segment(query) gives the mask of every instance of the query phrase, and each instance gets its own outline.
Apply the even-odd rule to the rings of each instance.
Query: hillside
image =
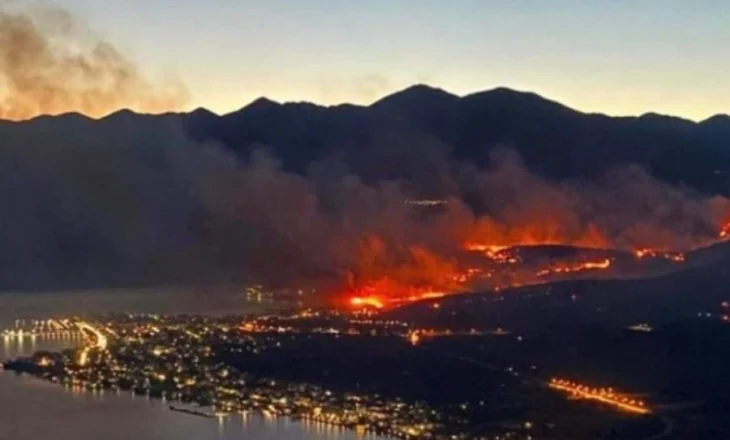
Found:
[[[123,111],[98,120],[87,119],[77,114],[38,118],[22,123],[0,122],[0,136],[14,136],[29,130],[55,137],[72,138],[87,130],[98,131],[111,138],[137,131],[160,130],[172,123],[179,123],[193,139],[215,141],[244,156],[254,148],[264,146],[280,158],[288,169],[304,171],[312,160],[332,157],[343,159],[355,173],[372,180],[409,176],[416,165],[428,167],[450,155],[459,160],[481,165],[487,161],[490,151],[499,145],[513,148],[520,153],[531,170],[550,178],[594,177],[618,165],[629,163],[639,164],[662,180],[674,183],[684,183],[704,192],[728,193],[730,186],[730,117],[719,115],[698,123],[674,117],[651,113],[638,117],[614,117],[580,112],[535,94],[500,88],[459,97],[439,89],[418,85],[390,95],[367,107],[350,105],[324,107],[309,103],[280,103],[261,98],[235,112],[220,116],[202,109],[187,113],[152,116]]]
[[[680,320],[701,316],[717,321],[724,310],[722,304],[730,300],[727,287],[730,282],[730,243],[725,243],[687,255],[689,264],[683,269],[662,276],[639,279],[589,279],[564,281],[492,292],[475,293],[452,296],[439,300],[439,309],[432,308],[433,301],[425,301],[392,310],[393,317],[409,320],[421,326],[440,326],[447,323],[464,328],[503,328],[528,333],[579,327],[623,327],[643,323],[659,326]]]
[[[41,117],[21,122],[0,121],[0,244],[0,289],[44,289],[103,286],[251,282],[297,285],[303,280],[327,278],[341,284],[356,280],[359,288],[379,279],[393,279],[404,287],[431,285],[453,289],[447,281],[459,274],[452,264],[467,240],[483,246],[561,245],[618,250],[627,253],[644,248],[683,251],[713,243],[729,224],[730,199],[715,196],[730,193],[730,117],[717,116],[699,123],[653,114],[632,119],[582,113],[535,94],[500,88],[461,97],[421,84],[386,97],[369,106],[344,105],[328,107],[307,103],[278,103],[263,97],[235,112],[220,116],[201,108],[191,112],[150,115],[121,110],[97,120],[76,113]],[[443,204],[424,209],[407,201],[440,200]],[[611,271],[634,273],[632,259],[625,272],[619,259]]]

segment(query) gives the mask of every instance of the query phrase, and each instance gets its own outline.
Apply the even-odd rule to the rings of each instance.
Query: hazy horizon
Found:
[[[38,3],[22,0],[1,3],[0,14],[28,13],[34,22],[48,21],[49,14],[41,12],[50,5],[64,9],[73,26],[74,47],[83,48],[97,39],[109,44],[131,69],[133,81],[126,79],[123,90],[146,89],[145,108],[158,112],[203,107],[219,114],[231,112],[261,96],[280,102],[306,101],[326,105],[345,103],[365,104],[414,84],[429,83],[459,95],[500,87],[532,91],[584,112],[630,117],[651,112],[698,120],[727,112],[730,90],[723,86],[725,72],[729,66],[722,49],[730,39],[730,32],[721,18],[726,5],[707,0],[691,4],[636,2],[629,9],[620,4],[594,4],[565,0],[546,6],[460,0],[448,4],[431,0],[414,7],[408,1],[373,1],[363,5],[347,6],[325,0],[314,0],[304,4],[283,0],[259,4],[239,2],[211,8],[201,0],[187,0],[173,4],[163,0],[152,5],[136,0],[119,4],[80,0],[62,0]],[[125,97],[123,108],[141,104],[138,97]],[[48,35],[59,32],[58,25],[45,25],[40,30]],[[110,100],[108,94],[90,96]]]
[[[327,103],[303,99],[277,100],[263,95],[256,97],[229,111],[217,111],[204,105],[196,106],[187,106],[182,109],[161,110],[155,112],[141,111],[128,107],[120,107],[100,116],[87,115],[82,112],[74,110],[53,114],[40,114],[19,121],[25,121],[43,117],[77,114],[96,120],[103,119],[119,112],[128,111],[139,114],[160,115],[166,114],[189,113],[199,110],[204,110],[219,116],[223,116],[237,112],[258,101],[264,99],[280,105],[297,104],[312,104],[319,107],[330,108],[345,106],[369,107],[384,99],[416,87],[424,87],[442,91],[459,98],[464,98],[472,95],[506,89],[519,94],[534,94],[545,100],[551,101],[580,113],[587,114],[601,115],[614,118],[631,117],[640,117],[648,115],[658,115],[686,120],[697,123],[719,116],[730,116],[730,111],[716,113],[700,119],[659,112],[649,109],[643,113],[626,115],[609,113],[600,110],[589,111],[574,107],[568,103],[555,99],[538,91],[512,88],[507,86],[497,86],[487,89],[474,90],[466,93],[456,93],[441,86],[425,83],[415,83],[379,96],[366,103],[359,103],[347,101],[336,103]]]

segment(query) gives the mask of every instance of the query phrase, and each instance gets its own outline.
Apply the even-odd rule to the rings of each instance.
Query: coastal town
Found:
[[[288,315],[213,318],[198,316],[119,315],[100,321],[65,320],[66,331],[83,333],[86,343],[80,347],[59,352],[37,352],[32,357],[10,360],[3,365],[5,369],[34,375],[69,388],[91,390],[110,390],[118,393],[127,392],[167,400],[172,410],[213,418],[222,418],[255,414],[265,417],[284,417],[347,428],[360,433],[370,433],[389,438],[470,439],[530,439],[529,424],[507,431],[490,429],[479,432],[465,425],[466,421],[424,403],[364,392],[349,392],[307,383],[264,377],[229,367],[219,359],[222,352],[259,355],[275,348],[291,335],[338,337],[368,336],[396,339],[406,347],[413,343],[415,332],[402,322],[379,319],[366,311],[353,314],[305,310]],[[18,333],[5,333],[9,338]],[[433,333],[421,331],[434,338]]]
[[[32,354],[4,360],[2,369],[52,382],[74,392],[110,393],[159,399],[168,410],[224,423],[241,418],[283,419],[341,429],[379,438],[409,439],[556,440],[572,432],[589,433],[602,425],[626,439],[642,439],[677,429],[678,422],[695,431],[693,408],[660,393],[654,385],[642,386],[648,372],[633,354],[611,344],[618,337],[630,344],[660,344],[677,331],[650,321],[597,332],[576,333],[556,328],[550,333],[525,332],[514,319],[513,325],[454,325],[465,322],[475,303],[464,309],[437,297],[419,308],[413,319],[403,319],[403,310],[388,311],[366,306],[343,309],[298,308],[246,315],[159,314],[117,314],[70,318],[20,321],[0,334],[6,344],[39,341],[60,339],[69,349],[39,350]],[[560,348],[566,339],[573,346],[615,354],[598,364],[584,363]],[[715,313],[702,313],[687,320],[685,333],[726,324],[714,315],[727,310],[725,301]],[[508,303],[495,295],[489,307]]]

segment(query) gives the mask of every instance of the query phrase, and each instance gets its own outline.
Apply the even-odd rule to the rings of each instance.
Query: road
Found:
[[[80,353],[78,363],[83,366],[87,364],[88,360],[88,354],[90,349],[94,348],[102,350],[106,349],[108,344],[108,338],[97,328],[85,321],[79,321],[74,323],[81,332],[87,331],[95,335],[95,341],[93,345],[84,347]]]

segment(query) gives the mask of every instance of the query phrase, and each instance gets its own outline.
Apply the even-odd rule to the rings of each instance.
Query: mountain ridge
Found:
[[[358,104],[347,102],[327,105],[305,100],[299,101],[278,101],[262,96],[257,98],[237,109],[221,113],[212,110],[204,106],[199,106],[193,109],[185,111],[169,111],[158,113],[139,112],[129,108],[120,108],[106,115],[98,117],[92,117],[73,110],[57,114],[41,114],[28,119],[20,120],[11,120],[0,118],[2,122],[20,123],[45,118],[63,117],[71,115],[78,115],[90,120],[100,120],[118,112],[130,112],[137,115],[157,116],[170,114],[181,115],[187,115],[202,112],[221,117],[236,113],[260,102],[266,102],[278,106],[305,104],[327,109],[343,107],[370,108],[390,98],[415,91],[421,92],[427,90],[442,92],[455,98],[461,99],[483,94],[498,93],[510,93],[528,95],[557,104],[571,111],[588,116],[603,116],[614,119],[639,119],[647,117],[660,117],[681,120],[694,125],[698,125],[713,121],[720,121],[730,123],[730,113],[717,113],[700,120],[695,120],[675,115],[650,111],[637,115],[614,115],[599,111],[583,111],[545,96],[537,92],[522,90],[505,86],[499,86],[489,89],[458,95],[439,87],[418,83],[386,95],[368,104]]]
[[[717,115],[698,122],[677,117],[649,112],[639,116],[611,116],[600,113],[585,113],[535,93],[501,87],[459,96],[442,89],[422,84],[418,84],[388,95],[367,106],[348,104],[324,106],[308,102],[278,102],[262,97],[235,111],[220,115],[203,108],[185,112],[171,112],[153,115],[122,109],[97,120],[74,113],[55,116],[41,116],[21,122],[0,121],[1,135],[9,135],[17,125],[32,130],[41,123],[50,136],[66,136],[70,132],[103,126],[113,141],[115,131],[133,132],[137,126],[148,131],[170,124],[179,124],[187,135],[197,142],[214,142],[245,158],[254,149],[265,147],[278,158],[286,169],[304,173],[312,162],[332,157],[343,159],[354,173],[369,181],[398,178],[409,173],[408,164],[451,159],[488,167],[491,151],[499,147],[508,147],[518,152],[530,170],[551,179],[593,179],[621,165],[637,164],[664,181],[686,185],[706,193],[730,194],[730,115]],[[377,169],[390,162],[389,172]],[[398,151],[398,158],[394,160],[393,151]]]
[[[471,231],[487,219],[498,228],[514,224],[518,231],[557,227],[570,244],[587,233],[600,220],[601,231],[618,246],[650,227],[646,242],[669,246],[714,237],[730,202],[713,196],[730,193],[730,118],[717,117],[699,124],[659,115],[625,118],[583,113],[535,94],[502,88],[461,97],[420,84],[368,106],[342,105],[328,107],[307,103],[279,103],[263,98],[234,112],[220,116],[204,109],[155,115],[120,110],[97,120],[75,113],[16,122],[0,121],[0,205],[4,208],[0,233],[0,290],[166,283],[180,284],[255,279],[278,285],[326,277],[339,283],[354,264],[348,246],[356,250],[363,231],[374,231],[392,241],[393,249],[409,249],[414,242],[447,257],[462,239],[448,239],[458,230]],[[404,199],[447,199],[459,202],[445,207],[402,211]],[[627,167],[635,163],[654,177]],[[443,208],[447,222],[437,221]],[[273,160],[258,153],[263,149]]]

